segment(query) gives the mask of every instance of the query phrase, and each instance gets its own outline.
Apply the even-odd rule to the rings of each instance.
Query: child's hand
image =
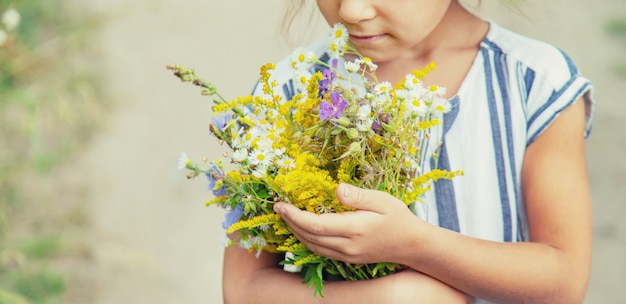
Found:
[[[301,210],[291,204],[279,203],[275,204],[274,208],[288,224],[296,237],[315,253],[329,258],[350,263],[368,263],[389,262],[402,263],[402,256],[410,254],[405,252],[408,240],[418,241],[420,227],[425,224],[408,209],[405,204],[396,198],[384,192],[364,189],[342,183],[337,190],[337,197],[343,204],[357,208],[355,212],[347,212],[339,214],[333,213],[318,215]]]

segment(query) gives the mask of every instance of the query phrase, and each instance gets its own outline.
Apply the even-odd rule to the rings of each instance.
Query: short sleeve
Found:
[[[544,132],[563,110],[574,103],[581,98],[585,104],[586,124],[585,133],[580,135],[587,137],[591,132],[596,103],[592,83],[586,78],[582,76],[567,55],[559,51],[558,53],[553,55],[539,71],[530,70],[526,72],[526,81],[529,91],[527,103],[527,145],[533,142],[538,136]]]

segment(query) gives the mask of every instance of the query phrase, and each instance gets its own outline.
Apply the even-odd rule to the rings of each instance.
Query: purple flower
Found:
[[[227,229],[232,225],[240,220],[240,218],[243,213],[243,208],[241,204],[238,204],[235,209],[225,214],[225,219],[222,223],[222,227],[226,230]]]
[[[323,78],[320,82],[320,96],[322,96],[330,92],[332,83],[335,77],[334,73],[329,69],[324,69],[322,72]]]
[[[378,120],[374,121],[374,122],[372,126],[372,130],[377,134],[381,135],[383,131],[382,123],[387,124],[389,120],[389,114],[387,113],[382,113],[378,115]]]
[[[322,101],[320,105],[320,109],[319,114],[321,120],[326,121],[330,119],[336,119],[340,117],[347,104],[346,100],[337,92],[333,92],[330,94],[331,102],[326,101]]]
[[[231,114],[225,114],[223,115],[215,116],[211,118],[211,121],[214,126],[218,128],[220,132],[224,132],[224,131],[228,126],[229,122],[233,119]]]
[[[224,178],[224,174],[222,170],[215,166],[212,166],[209,171],[209,172],[205,174],[209,182],[208,185],[208,189],[212,191],[214,196],[223,196],[227,194],[226,187],[227,186],[223,186],[216,190],[214,189],[218,180],[222,180]]]

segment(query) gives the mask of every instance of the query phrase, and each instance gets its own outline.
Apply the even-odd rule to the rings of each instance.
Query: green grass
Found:
[[[98,82],[98,73],[87,64],[78,64],[88,51],[90,29],[94,28],[98,19],[85,15],[73,14],[71,4],[61,0],[0,0],[0,16],[11,7],[20,13],[21,21],[16,30],[7,30],[0,22],[0,29],[8,33],[9,37],[6,44],[0,46],[0,303],[5,304],[39,303],[43,304],[58,303],[67,289],[66,280],[51,267],[56,259],[72,252],[64,247],[63,230],[77,223],[63,223],[69,213],[71,217],[79,217],[76,210],[65,210],[52,215],[30,211],[43,209],[38,204],[47,198],[37,193],[38,183],[51,178],[50,172],[75,153],[97,127],[99,119],[106,110],[99,88],[93,84]],[[29,221],[19,220],[29,217]]]
[[[624,52],[622,53],[626,54],[626,16],[612,18],[605,23],[605,29],[609,36],[613,38],[619,45],[617,46],[622,48]],[[619,62],[614,63],[612,69],[615,75],[621,78],[626,78],[626,56],[623,56],[623,58],[619,59]]]

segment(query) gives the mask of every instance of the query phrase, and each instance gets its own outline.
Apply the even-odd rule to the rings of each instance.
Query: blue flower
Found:
[[[204,174],[208,180],[208,189],[213,192],[214,197],[215,196],[223,196],[227,194],[226,187],[227,186],[223,186],[218,189],[215,189],[217,182],[223,180],[224,176],[224,174],[222,170],[216,166],[212,166],[209,171],[209,172]]]
[[[243,213],[243,208],[241,204],[238,204],[235,209],[225,214],[225,219],[222,223],[222,227],[226,230],[227,229],[232,225],[240,220],[241,216]]]
[[[229,123],[232,119],[232,114],[226,114],[222,115],[211,117],[211,121],[214,126],[218,128],[220,132],[224,132],[229,125]]]

